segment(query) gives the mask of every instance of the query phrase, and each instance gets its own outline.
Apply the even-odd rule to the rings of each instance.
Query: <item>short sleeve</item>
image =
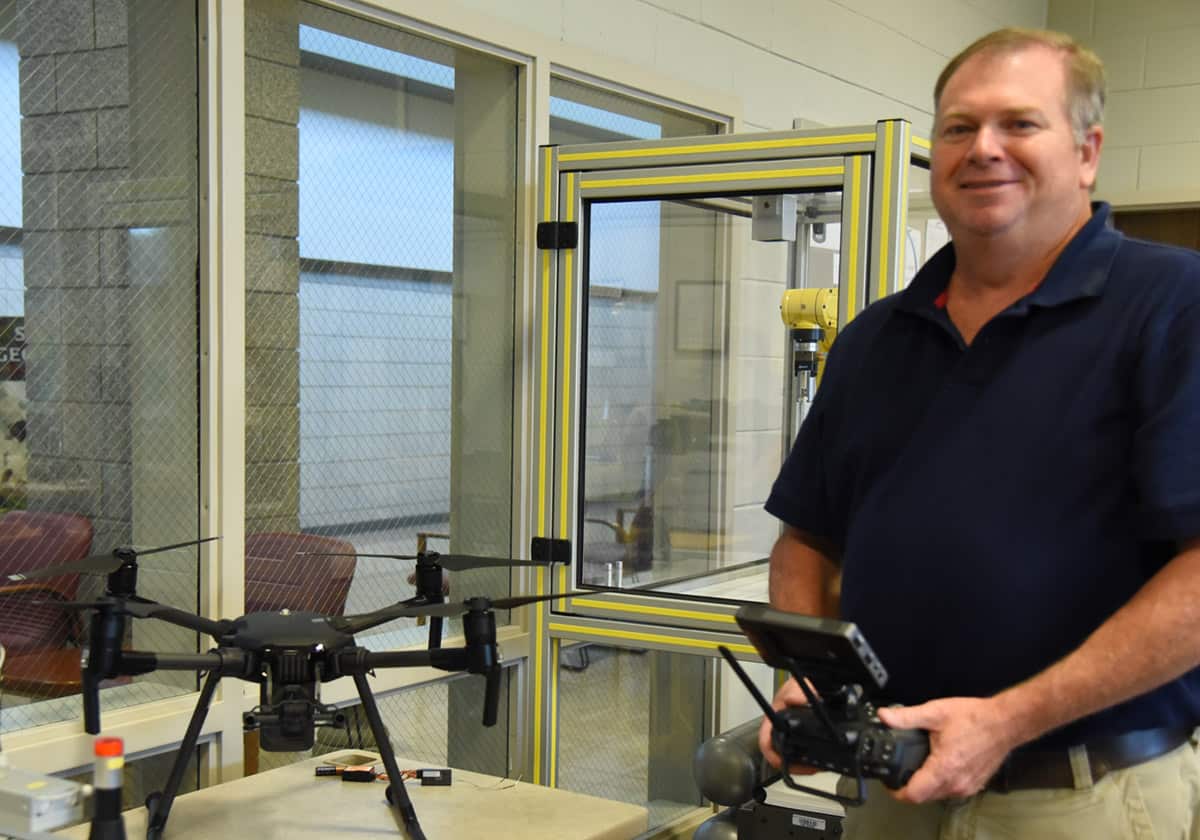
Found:
[[[1133,443],[1133,480],[1138,496],[1139,519],[1143,537],[1155,540],[1185,541],[1200,535],[1200,300],[1193,301],[1159,317],[1145,328],[1134,388],[1138,411]]]
[[[836,407],[841,401],[839,391],[841,387],[839,342],[835,341],[827,360],[825,370],[814,401],[780,470],[765,505],[767,511],[785,523],[813,535],[828,539],[840,547],[842,543],[843,531],[832,508],[832,492],[828,484],[829,474],[826,461],[831,443],[830,431],[837,428]]]

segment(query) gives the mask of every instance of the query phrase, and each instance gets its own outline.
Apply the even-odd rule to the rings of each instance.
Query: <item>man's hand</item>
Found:
[[[794,678],[789,678],[781,687],[773,700],[772,707],[777,710],[781,710],[789,706],[808,705],[807,697]],[[771,741],[772,727],[770,720],[764,717],[759,731],[759,747],[763,755],[772,766],[778,768],[782,766],[782,757],[774,749]],[[811,768],[793,765],[789,770],[793,775],[809,775],[820,771]]]
[[[885,707],[878,710],[879,718],[890,727],[900,729],[926,729],[930,737],[930,754],[905,787],[891,794],[897,801],[919,803],[949,798],[965,798],[978,792],[996,772],[1010,751],[1021,742],[1002,703],[995,698],[972,698],[956,697],[936,700],[912,707]]]

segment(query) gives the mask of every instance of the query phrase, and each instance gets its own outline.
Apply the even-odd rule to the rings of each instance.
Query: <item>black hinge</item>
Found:
[[[536,235],[537,249],[573,249],[578,247],[578,224],[574,222],[541,222],[537,224]]]
[[[570,542],[568,540],[538,537],[533,537],[531,544],[531,558],[534,562],[543,563],[557,563],[569,566],[571,558]]]

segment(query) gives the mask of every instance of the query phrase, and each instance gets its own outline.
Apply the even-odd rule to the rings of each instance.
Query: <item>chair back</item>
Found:
[[[78,617],[55,604],[55,600],[72,600],[76,598],[80,582],[79,572],[48,579],[0,586],[0,641],[11,654],[62,648],[78,633]],[[10,511],[0,516],[0,577],[78,561],[87,556],[92,544],[93,526],[87,518],[77,514],[28,511]]]
[[[355,554],[355,547],[348,542],[318,535],[286,532],[262,532],[247,535],[245,543],[245,589],[246,613],[276,611],[282,609],[317,612],[326,615],[342,615],[357,562],[356,557],[320,556],[296,556],[301,553]]]

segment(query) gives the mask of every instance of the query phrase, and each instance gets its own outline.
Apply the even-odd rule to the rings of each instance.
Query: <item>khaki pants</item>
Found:
[[[1164,756],[1105,776],[1098,782],[1081,790],[1043,789],[1005,793],[983,792],[967,799],[914,805],[895,802],[878,781],[870,781],[866,805],[847,809],[845,840],[1200,840],[1200,756],[1191,741]]]

